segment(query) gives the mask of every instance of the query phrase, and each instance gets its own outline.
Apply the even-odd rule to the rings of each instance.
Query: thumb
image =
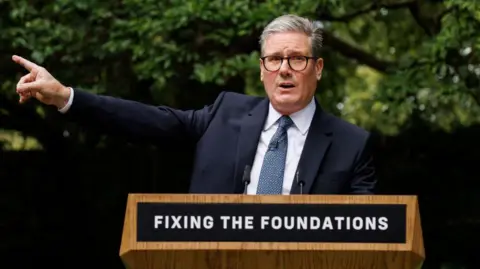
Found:
[[[43,87],[43,82],[39,81],[33,81],[35,82],[25,83],[24,83],[17,85],[17,93],[22,94],[28,92],[34,93],[35,92],[40,91]]]

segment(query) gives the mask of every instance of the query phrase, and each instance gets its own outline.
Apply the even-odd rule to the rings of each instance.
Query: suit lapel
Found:
[[[305,143],[301,156],[298,167],[299,180],[304,182],[303,193],[309,193],[316,177],[321,164],[330,146],[332,137],[332,127],[330,123],[330,117],[321,109],[320,105],[316,102],[316,109]],[[300,185],[294,180],[291,190],[291,194],[300,194]]]
[[[242,181],[244,170],[246,165],[252,166],[260,137],[268,112],[268,99],[266,98],[259,103],[247,114],[243,118],[240,122],[240,128],[237,146],[237,152],[234,179],[234,184],[235,188],[234,193],[241,193],[244,188]]]

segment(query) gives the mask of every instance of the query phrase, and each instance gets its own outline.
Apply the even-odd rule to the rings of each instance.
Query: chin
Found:
[[[300,98],[299,94],[298,93],[295,88],[283,89],[282,87],[280,90],[279,88],[275,94],[275,98],[279,101],[278,102],[282,103],[286,102],[287,103],[297,103]]]
[[[290,114],[298,110],[299,106],[300,108],[302,103],[299,97],[286,94],[282,94],[284,95],[276,95],[274,100],[272,100],[272,104],[279,112],[283,113]]]

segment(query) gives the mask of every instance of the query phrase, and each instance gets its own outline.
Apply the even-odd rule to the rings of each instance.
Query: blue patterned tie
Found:
[[[278,128],[271,140],[264,158],[257,190],[257,194],[281,194],[282,192],[284,174],[287,151],[288,141],[287,130],[294,124],[290,117],[286,116],[282,116],[279,120]]]

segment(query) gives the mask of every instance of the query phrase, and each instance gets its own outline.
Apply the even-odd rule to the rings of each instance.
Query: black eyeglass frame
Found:
[[[274,72],[279,70],[283,64],[283,61],[286,59],[289,66],[292,70],[297,71],[302,71],[306,69],[308,65],[310,59],[315,60],[315,61],[320,58],[317,57],[305,56],[300,55],[283,57],[276,55],[269,55],[265,56],[259,58],[261,59],[265,69],[270,72]],[[277,57],[281,58],[279,67],[275,70],[270,70],[266,67],[265,63],[265,59],[269,57]],[[301,57],[306,59],[305,66],[303,69],[298,70],[293,68],[291,64],[290,63],[290,59],[293,58],[299,58],[297,57]]]

